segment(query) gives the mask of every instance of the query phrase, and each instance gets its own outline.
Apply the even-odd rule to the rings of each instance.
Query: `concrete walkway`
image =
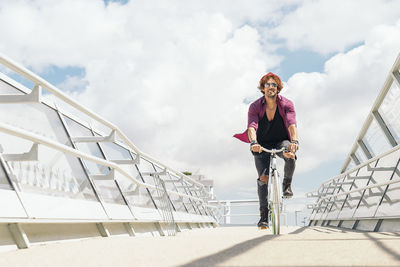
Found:
[[[0,267],[17,266],[53,267],[72,266],[94,266],[98,267],[107,266],[117,267],[130,266],[283,266],[349,266],[400,266],[400,233],[380,233],[362,232],[322,227],[311,227],[297,228],[283,227],[281,236],[273,236],[269,230],[259,230],[254,227],[221,227],[214,229],[201,229],[183,232],[174,237],[120,237],[98,238],[36,246],[28,249],[0,253]]]

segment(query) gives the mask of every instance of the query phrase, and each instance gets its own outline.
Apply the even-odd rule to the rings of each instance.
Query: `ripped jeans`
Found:
[[[259,153],[252,152],[253,156],[254,156],[255,164],[258,174],[257,184],[259,201],[260,205],[260,209],[268,209],[268,184],[261,181],[260,178],[261,175],[269,175],[270,153],[265,152]],[[296,159],[288,158],[284,157],[282,152],[276,154],[280,157],[284,159],[285,163],[284,168],[284,183],[291,183],[296,163]],[[291,143],[287,140],[285,140],[280,143],[276,144],[277,145],[270,148],[279,149],[284,146],[288,147],[287,146]]]

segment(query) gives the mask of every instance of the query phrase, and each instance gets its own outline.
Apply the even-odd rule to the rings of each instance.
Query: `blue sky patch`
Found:
[[[54,65],[45,69],[45,71],[39,74],[41,77],[53,85],[58,86],[56,85],[60,84],[66,80],[69,75],[69,77],[73,76],[80,77],[80,78],[85,76],[85,68],[79,67],[74,67],[70,66],[61,68],[62,67],[54,66]]]
[[[104,0],[104,2],[106,6],[111,2],[115,2],[119,3],[123,5],[128,3],[130,1],[128,0]]]
[[[291,51],[286,48],[280,48],[276,51],[281,55],[284,56],[284,59],[276,70],[277,74],[281,77],[283,81],[287,81],[290,77],[296,73],[301,72],[308,72],[306,73],[315,72],[323,72],[325,62],[333,55],[322,55],[318,53],[311,51],[305,50],[301,50]]]

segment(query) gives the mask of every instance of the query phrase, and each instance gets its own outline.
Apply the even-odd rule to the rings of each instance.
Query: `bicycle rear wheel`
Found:
[[[280,233],[280,203],[279,194],[278,175],[277,177],[278,174],[276,170],[275,170],[273,174],[274,175],[273,180],[273,209],[272,216],[273,234],[279,235]]]

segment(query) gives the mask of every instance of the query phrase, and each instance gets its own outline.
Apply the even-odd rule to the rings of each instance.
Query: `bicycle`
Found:
[[[262,151],[270,153],[270,163],[269,170],[270,177],[268,185],[268,202],[269,212],[268,216],[272,225],[272,231],[274,235],[280,235],[280,214],[282,206],[281,202],[283,198],[282,195],[282,191],[280,185],[281,183],[278,171],[276,167],[276,154],[282,152],[286,152],[289,150],[284,147],[280,149],[274,149],[270,150],[262,147]]]

